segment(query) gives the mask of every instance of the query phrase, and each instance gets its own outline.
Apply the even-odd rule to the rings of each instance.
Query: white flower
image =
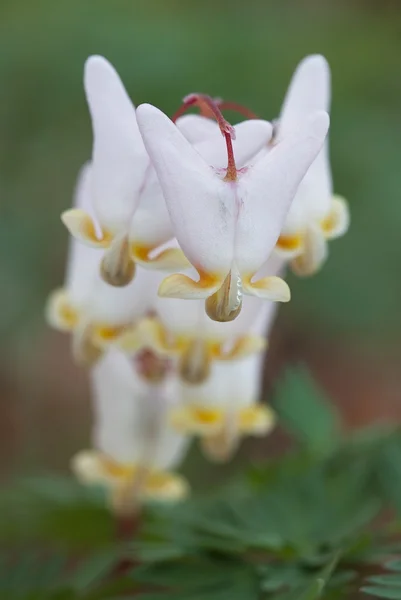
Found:
[[[268,406],[257,403],[260,391],[261,367],[263,360],[263,355],[256,355],[238,361],[214,363],[211,376],[203,385],[197,386],[182,385],[183,391],[183,405],[172,410],[171,415],[171,422],[181,433],[192,434],[200,436],[202,440],[202,446],[207,455],[215,460],[222,461],[228,460],[236,449],[241,437],[245,435],[263,436],[272,430],[275,423],[275,415]]]
[[[158,247],[173,237],[170,220],[160,186],[143,143],[137,124],[135,109],[117,73],[107,60],[99,56],[92,56],[86,62],[84,79],[85,89],[92,120],[94,140],[92,157],[93,171],[92,196],[93,216],[86,211],[75,209],[64,212],[62,218],[69,231],[82,242],[106,250],[102,263],[102,276],[112,286],[125,286],[134,278],[136,262],[147,268],[176,270],[187,266],[187,261],[179,248],[158,252]],[[183,118],[179,120],[191,140],[201,142],[198,151],[202,153],[202,143],[208,136],[217,137],[216,127],[211,129],[209,119],[191,119]],[[268,140],[263,130],[260,139],[252,142],[251,154],[263,147]],[[240,126],[244,132],[256,130],[258,123]],[[215,146],[213,141],[208,145]]]
[[[322,111],[299,123],[299,128],[290,133],[270,152],[252,165],[237,159],[232,147],[233,130],[226,122],[222,122],[222,132],[227,144],[228,163],[205,161],[168,118],[152,105],[141,105],[137,110],[138,125],[162,187],[176,237],[187,258],[196,269],[200,278],[196,281],[182,274],[175,274],[166,278],[159,289],[160,296],[191,299],[206,299],[206,309],[211,318],[222,321],[231,320],[237,316],[241,307],[242,293],[254,295],[272,300],[289,301],[289,288],[281,279],[273,276],[253,282],[254,275],[266,261],[274,248],[286,215],[299,183],[322,146],[329,124],[328,115]]]
[[[176,358],[178,362],[178,372],[183,381],[192,384],[202,383],[209,377],[213,361],[237,360],[264,350],[266,346],[266,335],[272,324],[276,313],[277,303],[267,302],[256,297],[247,296],[244,301],[243,309],[236,320],[228,322],[217,322],[209,319],[204,310],[204,306],[201,300],[188,301],[174,298],[156,298],[152,306],[156,314],[154,317],[142,320],[137,327],[121,336],[118,342],[120,348],[127,352],[132,352],[142,345],[151,349],[161,355]],[[269,261],[258,274],[262,276],[276,274],[281,270],[283,260],[276,258]]]
[[[121,513],[135,511],[138,504],[147,499],[177,500],[183,497],[189,491],[185,479],[169,471],[181,462],[188,446],[188,438],[172,429],[167,421],[167,415],[177,395],[176,386],[174,378],[167,378],[160,384],[152,384],[140,376],[134,365],[125,355],[113,349],[93,368],[92,385],[95,419],[93,431],[93,450],[82,451],[73,458],[72,467],[79,479],[86,484],[100,484],[109,489],[111,501],[115,510]]]
[[[84,245],[72,237],[70,243],[65,286],[56,290],[51,294],[47,303],[46,314],[48,322],[57,329],[73,333],[73,349],[75,357],[79,363],[90,364],[99,358],[105,346],[114,342],[128,327],[132,327],[133,323],[148,312],[150,302],[156,293],[160,279],[156,273],[145,271],[139,268],[137,278],[124,288],[113,287],[104,282],[100,275],[99,265],[102,259],[102,250]],[[82,170],[78,179],[75,196],[75,203],[79,210],[88,208],[90,197],[92,170],[90,165],[86,165]]]
[[[321,266],[327,257],[327,241],[342,236],[349,228],[349,213],[346,201],[338,196],[333,196],[331,172],[330,168],[328,142],[326,142],[302,181],[290,209],[276,247],[277,252],[290,261],[293,269],[298,275],[309,275],[315,273]],[[330,72],[328,64],[323,56],[315,55],[304,59],[297,68],[290,84],[276,128],[275,143],[285,138],[288,133],[292,131],[295,123],[306,119],[318,110],[330,111]]]

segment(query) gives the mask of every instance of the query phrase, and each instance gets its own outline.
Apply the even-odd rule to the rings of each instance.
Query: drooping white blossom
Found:
[[[168,415],[177,398],[177,380],[168,376],[159,382],[151,382],[140,374],[140,366],[117,350],[111,349],[94,368],[91,376],[94,411],[94,422],[92,439],[93,449],[79,452],[73,459],[72,468],[81,481],[87,484],[99,484],[108,488],[113,508],[121,513],[134,511],[141,502],[149,499],[166,500],[178,500],[187,494],[188,487],[184,479],[170,471],[182,461],[188,446],[188,437],[175,431],[168,422]]]
[[[78,209],[67,210],[61,217],[72,234],[84,243],[103,249],[104,253],[101,268],[103,278],[113,286],[126,286],[134,276],[136,263],[149,268],[176,270],[187,266],[187,261],[179,248],[158,252],[158,247],[173,237],[170,220],[159,183],[145,148],[138,128],[135,109],[116,71],[107,60],[99,56],[92,56],[86,62],[84,79],[85,89],[92,120],[94,142],[92,157],[93,173],[91,202],[94,214]],[[210,124],[208,119],[193,119],[184,119],[179,119],[192,141],[201,143],[198,151],[202,154],[202,146],[210,136],[215,138],[219,133]],[[249,121],[240,127],[250,145],[249,156],[261,149],[268,139],[265,128],[259,126],[259,134],[249,135],[258,128],[258,123]],[[210,146],[216,146],[212,139]]]
[[[179,432],[196,435],[201,437],[203,449],[210,458],[219,461],[227,461],[236,449],[242,436],[246,435],[263,436],[270,432],[275,423],[275,417],[273,411],[266,405],[258,403],[260,392],[261,377],[262,355],[255,355],[237,361],[217,362],[213,364],[211,375],[202,385],[194,386],[182,385],[182,405],[172,410],[171,421]]]
[[[136,278],[127,287],[117,288],[109,285],[101,278],[99,269],[102,258],[101,250],[81,244],[77,239],[71,237],[69,249],[65,285],[52,293],[47,301],[46,314],[48,322],[57,329],[72,333],[74,355],[78,362],[88,365],[98,359],[106,346],[112,343],[128,328],[133,326],[139,318],[147,314],[151,300],[157,292],[157,287],[160,280],[157,273],[149,272],[139,268]],[[75,195],[75,204],[79,210],[89,210],[91,183],[93,173],[91,165],[86,165],[79,175]]]
[[[254,276],[271,254],[281,231],[286,214],[300,182],[321,148],[330,122],[325,112],[319,112],[302,121],[275,146],[273,150],[254,163],[237,160],[238,169],[235,162],[236,152],[228,152],[228,167],[224,169],[224,162],[206,161],[185,138],[167,116],[151,105],[141,105],[137,110],[137,118],[144,142],[162,187],[176,237],[186,256],[198,272],[198,281],[183,274],[172,275],[166,278],[158,291],[161,296],[190,299],[206,299],[206,310],[211,318],[222,321],[233,319],[239,314],[243,293],[280,301],[289,301],[289,287],[278,277],[269,277],[254,281]],[[222,133],[231,140],[235,135],[230,127]]]
[[[276,246],[276,251],[287,260],[291,261],[292,268],[298,275],[310,275],[316,272],[326,260],[328,252],[327,241],[342,236],[349,228],[349,213],[347,203],[343,198],[333,195],[333,188],[329,157],[328,140],[323,147],[307,172],[299,187],[286,219]],[[276,126],[275,143],[279,143],[293,128],[295,123],[306,119],[318,110],[330,111],[330,71],[327,61],[321,55],[314,55],[306,58],[300,63],[294,74],[285,98],[279,119]]]

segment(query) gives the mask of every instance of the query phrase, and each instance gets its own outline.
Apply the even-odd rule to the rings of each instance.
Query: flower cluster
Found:
[[[274,414],[268,406],[258,403],[263,355],[267,335],[276,314],[277,303],[290,300],[290,290],[283,278],[288,264],[297,275],[315,274],[327,257],[327,241],[346,233],[349,220],[346,200],[333,195],[326,137],[329,125],[330,78],[328,64],[322,56],[306,57],[295,72],[278,119],[273,124],[257,118],[244,108],[199,94],[190,94],[172,119],[148,103],[135,108],[114,68],[103,57],[91,56],[85,66],[84,86],[93,124],[93,158],[81,169],[76,189],[74,207],[61,215],[71,237],[65,286],[51,293],[47,306],[47,320],[54,328],[71,333],[73,355],[79,364],[90,367],[94,407],[93,450],[81,452],[73,458],[73,470],[83,482],[104,484],[109,490],[112,505],[118,513],[131,511],[147,498],[179,499],[189,490],[185,481],[171,471],[185,454],[190,436],[199,436],[206,456],[219,461],[229,460],[243,435],[264,435],[274,427]],[[248,118],[233,127],[221,113],[228,108],[240,110]],[[200,114],[184,114],[189,107],[199,108]]]

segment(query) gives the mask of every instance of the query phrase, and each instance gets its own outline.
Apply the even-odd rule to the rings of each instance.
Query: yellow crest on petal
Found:
[[[133,260],[145,268],[152,269],[168,270],[177,271],[185,269],[191,266],[181,249],[177,248],[168,248],[157,253],[157,246],[150,247],[133,242],[131,245],[131,253]]]
[[[199,435],[207,435],[218,432],[223,425],[224,415],[223,411],[217,408],[212,408],[194,405],[189,405],[178,408],[172,410],[170,416],[170,422],[174,428],[183,433]]]
[[[110,246],[114,235],[103,229],[100,238],[97,234],[95,225],[91,216],[82,209],[71,209],[62,213],[61,218],[62,221],[73,237],[88,245],[100,248],[106,248]]]
[[[69,298],[68,293],[64,288],[60,288],[53,291],[48,298],[45,309],[45,317],[49,325],[61,331],[72,331],[78,324],[80,317],[79,311],[74,307]]]

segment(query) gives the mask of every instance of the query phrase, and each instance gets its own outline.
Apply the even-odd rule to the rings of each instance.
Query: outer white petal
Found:
[[[174,375],[158,388],[158,401],[154,414],[155,423],[158,427],[157,438],[154,445],[152,463],[155,468],[163,470],[168,470],[173,469],[182,462],[190,441],[188,437],[177,433],[170,423],[170,409],[177,404],[180,392],[179,381]]]
[[[126,228],[139,200],[139,193],[149,161],[136,122],[135,109],[116,71],[107,60],[99,56],[92,56],[87,61],[85,67],[84,82],[87,99],[92,119],[94,140],[92,160],[93,164],[93,202],[100,225],[113,231]]]
[[[328,153],[328,145],[326,140],[322,149],[302,180],[288,214],[282,232],[284,234],[290,235],[298,232],[302,232],[312,221],[318,221],[326,217],[330,209],[333,191],[331,174]]]
[[[292,79],[283,104],[278,127],[278,140],[283,139],[289,133],[301,122],[318,110],[330,111],[330,68],[325,58],[320,55],[312,55],[304,59],[297,68]],[[305,227],[311,219],[319,219],[325,216],[330,207],[332,192],[332,181],[329,160],[329,151],[327,141],[301,183],[288,215],[284,229],[284,233],[291,234]]]
[[[144,185],[141,192],[140,202],[131,224],[131,237],[135,242],[145,245],[154,246],[164,243],[173,236],[173,231],[171,221],[156,172],[152,167],[147,171]],[[233,143],[237,166],[241,167],[246,163],[259,151],[261,147],[266,145],[271,137],[272,128],[269,122],[257,120],[249,120],[236,126],[236,139]],[[213,124],[214,128],[206,127],[209,131],[207,138],[193,146],[208,164],[216,168],[224,168],[227,163],[226,145],[218,127],[214,122],[208,119],[194,115],[188,115],[200,120]],[[193,140],[198,141],[195,135]],[[180,118],[176,124],[179,125]]]
[[[70,300],[78,307],[81,307],[90,297],[94,282],[98,276],[99,265],[103,254],[101,250],[87,246],[78,241],[74,238],[70,236],[66,274],[66,286]],[[90,212],[91,208],[90,204],[91,182],[91,168],[88,163],[81,170],[78,177],[74,194],[74,207]]]
[[[233,256],[234,232],[236,217],[235,195],[232,186],[222,181],[206,163],[165,114],[151,105],[141,105],[137,111],[138,122],[146,147],[158,176],[171,218],[175,234],[188,260],[196,267],[206,272],[226,275],[230,268]]]
[[[253,119],[244,121],[234,127],[236,136],[233,142],[233,149],[237,168],[241,168],[247,164],[267,145],[271,138],[273,129],[271,124],[263,120]],[[219,129],[213,136],[195,145],[196,150],[198,151],[207,163],[215,168],[227,168],[227,153],[225,140]]]
[[[93,401],[95,421],[93,433],[93,439],[94,447],[117,461],[128,463],[137,461],[142,451],[141,424],[142,417],[141,406],[138,400],[141,396],[146,397],[148,392],[147,387],[136,374],[128,358],[115,350],[110,350],[96,365],[92,371],[92,383]]]
[[[103,255],[102,249],[89,247],[71,237],[67,268],[66,283],[69,299],[82,313],[89,322],[98,322],[113,325],[127,324],[131,320],[143,315],[149,310],[151,302],[157,293],[157,289],[163,277],[161,273],[145,271],[138,266],[136,276],[131,283],[124,287],[113,287],[104,282],[100,274],[100,265]],[[91,179],[93,172],[90,165],[86,165],[82,170],[78,178],[75,194],[75,206],[90,211],[90,193]]]
[[[330,68],[325,58],[320,55],[311,55],[302,60],[298,66],[293,76],[284,101],[279,119],[278,128],[278,139],[280,140],[293,132],[294,128],[298,127],[300,123],[310,115],[318,111],[324,110],[329,113],[330,105]]]
[[[92,373],[92,385],[94,396],[95,417],[94,438],[94,446],[115,460],[125,463],[138,463],[151,468],[163,469],[172,467],[181,460],[187,445],[187,439],[171,430],[167,422],[167,415],[172,399],[172,394],[176,396],[175,385],[170,382],[162,386],[150,385],[140,379],[129,359],[118,351],[112,350],[97,364]]]
[[[207,407],[216,407],[237,409],[255,403],[259,397],[261,381],[261,366],[263,362],[263,355],[254,355],[237,361],[223,362],[213,362],[211,375],[204,384],[193,386],[182,384],[183,396],[184,402],[191,403]]]
[[[235,252],[237,266],[240,272],[250,274],[255,273],[268,258],[273,249],[283,226],[285,218],[300,182],[323,145],[329,125],[329,118],[326,112],[318,112],[303,123],[297,131],[289,135],[273,148],[270,152],[247,171],[238,184],[238,194],[241,207],[237,228]]]
[[[141,192],[139,205],[131,223],[131,239],[137,243],[150,246],[155,246],[163,243],[173,237],[173,230],[166,204],[160,184],[154,169],[150,166],[146,174],[144,185]]]
[[[155,309],[162,323],[167,330],[175,335],[183,335],[193,337],[207,337],[208,332],[204,329],[208,319],[205,313],[204,305],[204,301],[200,300],[194,300],[190,302],[186,300],[171,298],[164,298],[158,297],[155,302]]]
[[[218,132],[220,133],[219,128],[215,120],[195,114],[189,114],[181,116],[177,119],[176,124],[177,126],[188,141],[193,144],[206,140]]]
[[[151,309],[151,303],[156,296],[158,287],[164,275],[161,272],[145,270],[138,266],[134,279],[127,286],[118,288],[111,286],[104,282],[100,276],[98,271],[92,288],[90,298],[85,311],[92,321],[97,322],[102,322],[112,325],[126,324],[135,319],[145,315]]]

